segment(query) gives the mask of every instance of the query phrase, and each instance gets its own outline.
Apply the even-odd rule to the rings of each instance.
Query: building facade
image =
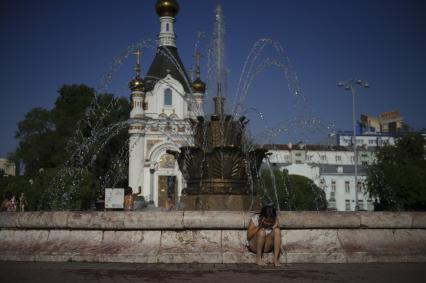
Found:
[[[377,117],[370,116],[365,114],[361,115],[361,119],[359,124],[363,133],[375,133],[392,134],[396,134],[402,130],[403,126],[403,119],[400,114],[398,110],[394,111],[384,112]]]
[[[356,136],[356,142],[358,147],[368,148],[372,148],[381,147],[388,145],[395,145],[395,137],[391,135],[387,134],[377,133],[364,133]],[[352,146],[352,131],[340,131],[335,135],[336,139],[336,143],[338,146],[347,147]]]
[[[0,174],[3,176],[15,176],[16,174],[16,168],[15,163],[10,161],[10,160],[2,158],[0,158]]]
[[[200,78],[199,64],[197,68],[197,77],[195,81],[191,81],[181,60],[176,45],[176,36],[174,32],[175,18],[179,11],[179,4],[173,0],[160,0],[155,4],[160,23],[160,32],[158,38],[158,48],[154,59],[143,80],[141,76],[141,71],[139,59],[141,52],[137,51],[136,77],[129,83],[132,94],[132,109],[130,114],[129,139],[129,186],[136,192],[140,186],[146,200],[152,201],[156,206],[163,207],[170,197],[173,202],[177,203],[185,182],[173,155],[167,151],[179,151],[180,146],[191,145],[193,134],[189,120],[203,113],[202,107],[205,85]]]
[[[299,144],[295,145],[288,145],[268,145],[266,146],[271,154],[267,161],[272,169],[279,170],[287,170],[289,174],[300,175],[310,179],[325,192],[328,205],[328,209],[340,211],[351,211],[355,210],[355,190],[357,195],[358,206],[360,210],[374,210],[373,202],[366,193],[365,189],[366,171],[367,166],[374,161],[374,152],[371,150],[358,150],[358,165],[357,184],[355,184],[354,161],[354,152],[346,147],[336,146],[308,145]]]

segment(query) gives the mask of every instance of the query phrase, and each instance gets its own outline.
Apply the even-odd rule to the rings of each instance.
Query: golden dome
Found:
[[[139,76],[137,76],[129,83],[129,87],[131,91],[139,91],[143,92],[144,90],[144,84],[142,80]]]
[[[179,10],[179,5],[177,1],[175,0],[158,0],[156,4],[156,11],[160,18],[161,17],[167,16],[171,17],[175,17],[178,14]]]
[[[194,93],[205,93],[206,88],[206,84],[199,78],[197,78],[192,84],[192,88]]]

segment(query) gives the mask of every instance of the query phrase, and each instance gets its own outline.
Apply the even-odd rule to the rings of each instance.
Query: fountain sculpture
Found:
[[[215,104],[215,111],[210,120],[206,120],[203,116],[191,121],[194,132],[194,146],[185,146],[180,148],[180,152],[168,151],[176,157],[180,169],[187,183],[186,187],[181,198],[181,202],[185,210],[249,210],[260,204],[253,189],[253,185],[257,178],[259,168],[267,150],[263,149],[246,150],[244,144],[246,120],[244,116],[235,121],[231,115],[225,115],[223,109],[224,98],[219,95],[214,98]]]
[[[254,186],[257,181],[258,172],[263,159],[266,155],[267,150],[259,148],[254,149],[249,145],[245,135],[245,128],[248,122],[244,116],[236,120],[233,115],[227,115],[224,111],[224,103],[225,99],[222,95],[222,82],[224,78],[224,31],[222,10],[219,5],[216,9],[214,42],[213,46],[216,64],[217,96],[213,98],[214,102],[214,112],[209,120],[202,116],[192,119],[191,123],[194,134],[194,145],[181,147],[180,152],[168,151],[168,153],[174,154],[187,185],[181,198],[181,203],[184,210],[250,210],[259,206],[259,200],[256,196]]]

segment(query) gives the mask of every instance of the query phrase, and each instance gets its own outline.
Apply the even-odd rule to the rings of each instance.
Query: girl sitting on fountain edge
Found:
[[[250,251],[256,254],[256,264],[263,266],[267,264],[263,260],[263,253],[268,253],[273,251],[273,262],[275,266],[280,266],[279,259],[281,248],[281,232],[279,226],[276,209],[273,205],[267,205],[262,207],[261,211],[253,216],[250,221],[247,232],[247,246]]]

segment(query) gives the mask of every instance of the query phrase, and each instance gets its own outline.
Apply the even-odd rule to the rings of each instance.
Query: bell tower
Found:
[[[174,27],[175,17],[179,11],[179,4],[174,0],[158,0],[156,4],[156,11],[159,17],[160,22],[161,26],[160,32],[158,37],[159,39],[159,46],[169,46],[176,47],[176,36],[174,32]]]

